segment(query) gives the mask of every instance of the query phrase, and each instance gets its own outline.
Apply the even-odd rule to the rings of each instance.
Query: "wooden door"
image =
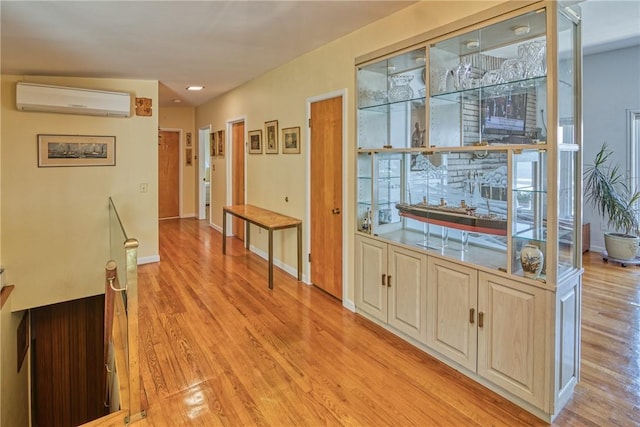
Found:
[[[343,258],[342,237],[342,173],[342,137],[343,131],[342,114],[342,96],[330,99],[311,103],[310,135],[311,139],[310,155],[311,161],[311,189],[310,193],[311,207],[310,219],[311,239],[311,282],[335,297],[342,299],[343,286],[342,281],[342,262]]]
[[[427,345],[447,357],[472,371],[476,371],[477,337],[477,270],[439,259],[429,257],[428,264],[427,295]]]
[[[245,203],[245,186],[244,155],[245,151],[244,122],[237,122],[232,124],[231,140],[233,157],[232,160],[232,205],[239,205]],[[244,221],[233,216],[232,219],[232,233],[239,239],[244,241]]]
[[[418,341],[426,343],[426,311],[427,256],[423,253],[389,245],[388,254],[388,323],[392,326]]]
[[[515,283],[510,279],[500,277],[481,272],[479,276],[478,312],[483,318],[482,324],[478,323],[478,374],[513,394],[543,409],[544,396],[545,360],[545,290],[521,283]]]
[[[356,238],[356,249],[355,258],[356,272],[355,297],[358,310],[366,313],[386,323],[387,321],[387,306],[388,299],[387,282],[386,278],[387,272],[387,244],[375,239],[358,236]]]
[[[159,218],[162,219],[179,217],[179,139],[180,133],[176,131],[160,131],[158,143],[158,188]]]

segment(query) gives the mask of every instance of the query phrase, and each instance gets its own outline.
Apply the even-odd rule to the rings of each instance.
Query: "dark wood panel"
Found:
[[[76,426],[106,414],[103,402],[105,387],[103,377],[103,334],[104,296],[97,296],[33,309],[31,313],[32,331],[32,357],[33,375],[32,382],[33,404],[33,426]]]

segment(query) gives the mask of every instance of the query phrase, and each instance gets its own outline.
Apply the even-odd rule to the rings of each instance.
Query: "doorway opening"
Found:
[[[199,193],[198,202],[198,217],[201,221],[210,218],[211,182],[211,156],[210,143],[211,125],[209,125],[198,129],[199,153],[199,162],[198,195]]]

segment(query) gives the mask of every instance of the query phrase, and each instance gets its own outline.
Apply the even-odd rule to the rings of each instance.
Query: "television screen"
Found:
[[[481,114],[482,132],[486,134],[523,135],[525,131],[526,105],[526,94],[519,94],[505,96],[488,98],[481,101]]]

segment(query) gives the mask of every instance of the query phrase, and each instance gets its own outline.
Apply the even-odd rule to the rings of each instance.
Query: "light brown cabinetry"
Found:
[[[513,394],[542,409],[544,394],[544,343],[545,290],[482,272],[462,265],[435,258],[428,258],[427,346],[450,360],[488,380]]]
[[[545,290],[527,284],[515,282],[509,279],[480,272],[478,278],[478,319],[477,323],[478,339],[477,373],[512,394],[521,398],[539,408],[544,410],[544,393],[546,318]]]
[[[427,337],[427,345],[458,364],[472,371],[476,370],[477,340],[476,320],[477,306],[477,270],[459,264],[455,264],[438,258],[429,258],[428,263],[427,298],[427,318],[428,322]]]
[[[492,18],[465,19],[425,33],[423,39],[413,38],[403,48],[400,43],[356,58],[357,90],[357,138],[355,154],[356,310],[545,420],[552,421],[571,396],[579,377],[581,258],[581,89],[580,10],[575,4],[551,1],[541,1],[524,5],[513,2],[496,7]],[[536,258],[526,257],[526,246],[536,246],[542,254]]]
[[[412,338],[424,343],[426,339],[426,278],[427,258],[425,254],[382,242],[375,239],[358,236],[356,254],[356,303],[359,311],[388,325]]]

